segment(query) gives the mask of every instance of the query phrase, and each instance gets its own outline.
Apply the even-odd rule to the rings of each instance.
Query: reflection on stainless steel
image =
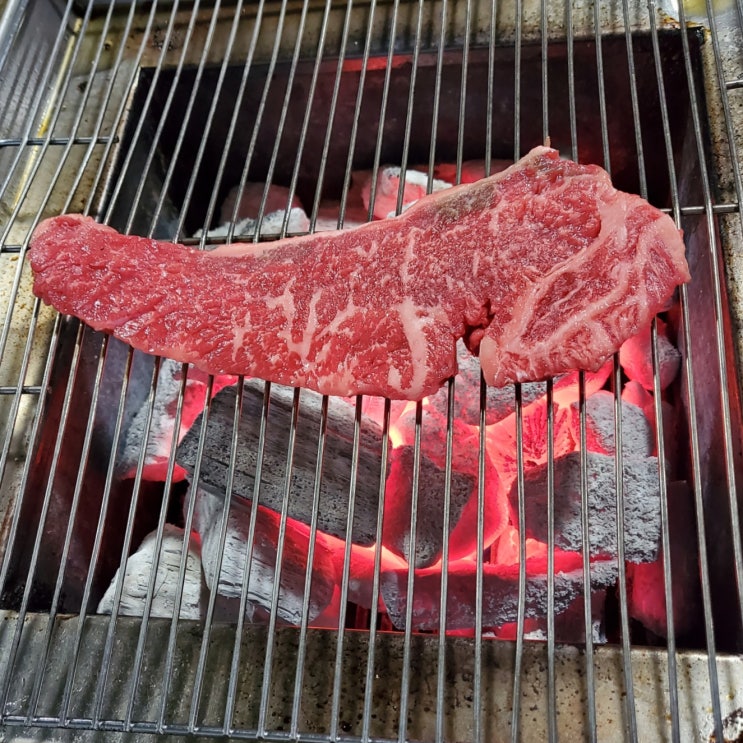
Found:
[[[738,508],[741,449],[740,371],[743,263],[740,91],[743,6],[707,9],[702,15],[626,0],[614,3],[483,0],[213,3],[23,0],[5,3],[0,26],[0,616],[0,723],[41,739],[53,728],[302,740],[576,740],[725,739],[743,708],[743,555]],[[218,241],[267,239],[288,232],[295,197],[312,231],[372,217],[383,167],[400,166],[399,181],[415,169],[430,192],[445,163],[456,181],[511,159],[547,139],[568,157],[605,166],[619,187],[639,193],[672,215],[684,232],[693,280],[653,327],[640,359],[653,375],[636,373],[618,354],[603,373],[489,392],[473,364],[432,398],[410,405],[370,399],[336,400],[233,378],[208,378],[191,369],[143,355],[48,309],[32,296],[26,256],[30,234],[42,218],[65,211],[83,211],[126,231],[206,246],[206,233],[232,214]],[[286,209],[277,208],[269,184],[286,187]],[[238,214],[247,187],[255,214]],[[400,211],[406,202],[401,188],[388,200]]]

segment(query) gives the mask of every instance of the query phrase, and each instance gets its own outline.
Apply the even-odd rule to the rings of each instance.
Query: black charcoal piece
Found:
[[[419,472],[414,564],[418,567],[424,567],[436,561],[441,553],[443,543],[444,497],[446,482],[445,470],[441,469],[422,453]],[[410,561],[411,534],[410,530],[413,488],[414,460],[414,447],[402,446],[393,451],[386,489],[383,540],[383,545]],[[451,492],[449,533],[455,528],[464,507],[475,489],[475,480],[468,475],[453,470],[451,478]]]
[[[352,462],[355,408],[344,401],[330,398],[329,404],[318,512],[318,528],[345,540],[349,499],[352,482]],[[289,517],[309,524],[311,520],[319,441],[322,396],[303,390],[301,394],[293,457],[288,512]],[[280,511],[284,494],[294,391],[272,385],[266,426],[259,499],[261,505]],[[381,432],[376,422],[364,417],[361,421],[361,435],[355,483],[352,541],[367,546],[375,541],[378,500],[381,472]],[[223,497],[226,491],[232,445],[236,387],[227,387],[212,400],[198,486]],[[263,383],[245,383],[240,424],[232,494],[247,499],[253,499],[261,422],[263,414]],[[184,438],[177,450],[177,462],[192,476],[195,467],[203,414]]]
[[[651,562],[658,557],[660,530],[659,464],[656,457],[626,461],[623,468],[624,532],[625,560],[632,562]],[[617,549],[617,523],[615,461],[613,456],[587,452],[587,482],[590,547],[592,556],[615,556]],[[554,461],[554,476],[555,542],[558,548],[568,551],[582,551],[581,492],[581,452],[573,452]],[[524,486],[524,501],[528,536],[546,543],[548,526],[547,511],[547,464],[526,472]],[[509,493],[510,506],[516,511],[518,507],[518,489],[515,481]]]
[[[486,564],[483,568],[483,586],[482,619],[484,627],[494,627],[517,620],[519,600],[518,568]],[[474,629],[476,622],[476,597],[477,570],[474,562],[470,565],[449,570],[447,589],[447,630]],[[441,575],[438,571],[424,570],[416,573],[414,583],[411,629],[417,631],[437,630],[439,626],[441,589]],[[404,630],[408,599],[407,594],[408,571],[394,570],[382,574],[381,589],[383,599],[393,625],[399,630]],[[570,572],[556,573],[554,582],[555,614],[564,611],[576,597],[583,593],[583,570],[578,567]],[[548,579],[546,574],[530,575],[526,582],[525,616],[530,618],[544,616],[547,609],[547,591]],[[604,588],[616,582],[617,570],[615,561],[599,561],[591,564],[591,588],[596,589]]]

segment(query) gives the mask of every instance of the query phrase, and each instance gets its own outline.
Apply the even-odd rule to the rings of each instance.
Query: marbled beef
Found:
[[[227,245],[208,252],[139,237],[125,236],[80,215],[59,216],[41,223],[33,236],[30,253],[35,293],[51,305],[148,352],[191,363],[210,373],[244,374],[339,395],[362,393],[415,400],[434,392],[456,370],[456,342],[461,336],[479,356],[487,382],[498,387],[512,381],[538,380],[576,368],[594,370],[663,308],[677,285],[690,279],[682,239],[672,220],[639,197],[616,191],[603,169],[560,159],[556,151],[540,146],[505,171],[475,183],[448,189],[422,199],[399,217],[375,222],[354,229],[258,244]]]

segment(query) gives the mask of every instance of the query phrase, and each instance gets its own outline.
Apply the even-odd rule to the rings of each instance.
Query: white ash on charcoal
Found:
[[[586,427],[586,443],[588,451],[614,455],[616,446],[615,441],[615,402],[614,395],[607,391],[599,391],[585,401]],[[655,448],[655,440],[652,428],[643,410],[622,398],[621,402],[622,446],[622,455],[624,459],[644,459],[651,456]],[[580,406],[576,400],[571,407],[573,413],[572,424],[572,433],[576,442],[580,442]]]
[[[428,566],[439,558],[443,546],[444,496],[446,485],[446,472],[422,454],[418,474],[418,500],[416,512],[415,551],[411,556],[411,519],[414,471],[414,446],[403,446],[393,450],[386,488],[383,536],[384,545],[418,567]],[[468,500],[476,490],[476,482],[472,476],[454,471],[450,481],[450,532],[454,529]]]
[[[585,597],[579,594],[564,611],[557,613],[554,617],[554,634],[556,642],[577,645],[584,644],[586,640],[585,627]],[[591,639],[594,644],[606,644],[607,640],[605,621],[606,613],[607,589],[592,589],[591,594]],[[524,639],[543,641],[548,639],[547,617],[525,619],[524,626]],[[517,640],[518,622],[511,622],[495,629],[493,633],[495,637],[505,640]]]
[[[234,466],[233,495],[252,500],[254,494],[264,393],[264,383],[252,381],[244,385],[236,458],[231,462],[234,414],[237,391],[235,387],[225,388],[212,400],[198,485],[224,498],[229,470]],[[331,398],[328,402],[328,414],[322,474],[319,490],[318,528],[345,540],[351,484],[355,410],[345,402]],[[293,455],[288,516],[309,525],[312,515],[320,429],[322,396],[302,389]],[[272,384],[266,426],[259,503],[279,512],[284,495],[294,391]],[[375,540],[379,490],[382,473],[380,427],[372,420],[362,416],[360,423],[360,442],[354,487],[354,515],[352,540],[359,544],[370,544]],[[201,416],[178,447],[177,462],[192,475],[196,464],[202,420]]]
[[[468,351],[463,340],[457,341],[457,359],[459,370],[455,378],[454,395],[454,416],[471,425],[478,425],[480,420],[480,384],[481,374],[479,360]],[[486,424],[489,425],[501,420],[513,413],[516,407],[515,388],[513,384],[506,387],[496,388],[489,385],[486,389]],[[522,405],[533,402],[546,393],[546,383],[522,383]],[[447,384],[434,395],[429,398],[429,404],[445,417],[448,413],[449,396]]]
[[[149,430],[146,425],[150,414],[149,396],[145,400],[126,425],[122,434],[116,466],[116,473],[121,479],[134,477],[145,438],[147,442],[142,478],[146,480],[165,481],[168,461],[172,449],[176,414],[182,381],[182,364],[165,358],[160,363],[157,385],[152,406],[152,416]],[[177,441],[181,441],[204,408],[207,386],[207,375],[189,365],[184,393]],[[219,375],[213,378],[212,397],[225,387],[235,383],[238,378],[230,375]],[[183,480],[187,474],[182,467],[175,465],[172,476],[174,483]]]
[[[626,462],[623,471],[624,535],[625,559],[630,562],[651,562],[657,559],[660,536],[659,462],[655,457]],[[614,557],[617,550],[617,531],[615,457],[586,451],[589,531],[591,557]],[[555,543],[561,550],[580,551],[582,546],[581,479],[581,452],[573,452],[554,460],[554,479]],[[548,468],[546,463],[524,474],[524,503],[528,536],[546,543],[548,530],[547,507],[547,480]],[[509,500],[514,513],[518,508],[518,489],[515,481],[509,491]]]
[[[369,210],[364,205],[361,190],[361,179],[355,176],[346,195],[345,206],[343,213],[343,220],[342,229],[348,229],[360,226],[369,221]],[[319,205],[315,226],[315,231],[331,231],[339,229],[339,221],[341,214],[341,200],[329,199],[323,199]]]
[[[462,494],[462,506],[457,505],[450,522],[449,555],[453,561],[476,553],[478,529],[482,529],[484,546],[488,546],[499,536],[508,523],[508,503],[497,471],[487,450],[483,451],[484,469],[482,520],[480,524],[478,497],[480,469],[479,429],[454,418],[452,425],[452,473],[470,478],[472,485],[468,498]],[[442,486],[446,460],[448,422],[447,418],[425,404],[422,411],[421,434],[421,456],[432,466],[442,472]],[[423,490],[419,494],[419,508],[429,508],[431,513],[426,520],[431,520],[427,543],[429,547],[436,544],[439,550],[443,545],[443,533],[435,534],[439,514],[443,514],[443,486],[435,492],[423,495]],[[400,417],[395,425],[395,435],[400,441],[401,446],[414,447],[416,410],[412,407]],[[392,519],[394,523],[404,525],[407,516],[406,532],[409,532],[410,510],[408,498],[399,510],[387,501],[385,512],[394,507],[399,515]],[[459,484],[463,487],[464,479],[458,479]]]
[[[677,639],[690,634],[701,627],[703,622],[696,528],[696,517],[692,491],[687,482],[669,482],[667,495],[668,501],[668,517],[671,551],[672,595],[674,630]],[[665,600],[664,557],[662,553],[656,561],[645,564],[627,565],[629,614],[657,636],[667,637],[667,609]]]
[[[250,534],[251,504],[236,498],[229,505],[229,509],[224,550],[220,552],[221,527],[225,502],[223,498],[199,489],[194,493],[192,488],[190,497],[195,497],[194,527],[201,537],[202,566],[207,587],[225,597],[237,599],[241,596]],[[310,539],[309,526],[287,519],[283,544],[283,553],[279,581],[277,617],[291,624],[300,624],[302,616]],[[256,517],[256,525],[249,570],[247,598],[252,604],[251,611],[258,621],[260,616],[257,607],[270,611],[276,576],[276,565],[279,541],[280,514],[260,506]],[[312,576],[308,606],[308,615],[311,622],[323,613],[332,601],[337,581],[334,557],[322,540],[316,540],[311,570]]]
[[[654,386],[651,328],[647,327],[643,331],[629,339],[621,347],[619,353],[620,364],[628,378],[639,383],[647,390],[652,391]],[[667,325],[661,320],[657,319],[657,348],[659,367],[659,380],[661,390],[665,390],[674,380],[679,372],[681,361],[681,354],[668,337]]]
[[[151,617],[171,618],[175,610],[175,603],[184,538],[184,529],[165,523],[159,555],[155,552],[158,532],[154,531],[146,536],[137,550],[127,559],[118,614],[129,616],[143,616],[147,593],[156,556],[158,564],[150,613]],[[183,619],[199,619],[202,615],[200,606],[203,586],[200,553],[197,541],[189,538],[185,577],[179,616]],[[111,614],[114,609],[114,601],[119,574],[118,569],[110,585],[101,599],[97,608],[98,614]]]
[[[265,195],[265,202],[263,210],[264,215],[280,212],[286,212],[287,209],[302,208],[302,203],[296,195],[291,193],[289,188],[275,184],[267,184],[260,182],[246,182],[241,190],[238,184],[231,189],[222,205],[220,215],[220,222],[225,224],[230,222],[234,219],[257,218]],[[235,205],[239,198],[239,205],[235,213]]]
[[[373,216],[377,219],[383,219],[396,214],[402,171],[401,166],[386,165],[379,168],[377,172],[376,184],[373,207]],[[409,168],[405,171],[402,201],[403,207],[408,206],[427,194],[428,174]],[[354,181],[361,184],[361,192],[364,206],[368,213],[371,204],[373,177],[373,173],[360,171],[353,174]],[[432,184],[432,193],[452,187],[450,183],[434,178]]]
[[[262,236],[274,236],[280,234],[288,211],[287,233],[306,232],[309,228],[309,219],[296,195],[290,197],[290,189],[273,184],[266,185],[262,183],[247,182],[241,192],[237,185],[229,193],[221,209],[220,224],[206,232],[207,238],[226,237],[234,223],[233,235],[238,236],[254,235],[259,230]],[[258,216],[265,193],[265,202],[262,218],[258,224]],[[194,235],[195,239],[202,237],[204,230],[198,230]],[[239,205],[235,214],[235,204],[239,197]]]
[[[498,627],[517,620],[519,600],[519,569],[517,565],[505,566],[486,563],[483,567],[482,623],[486,627]],[[477,564],[473,561],[461,561],[450,564],[448,572],[446,625],[448,630],[469,629],[476,627],[476,600]],[[427,568],[415,572],[411,629],[417,631],[438,630],[440,617],[441,569]],[[583,593],[583,571],[580,555],[563,556],[562,569],[558,566],[554,578],[555,613],[564,612],[578,595]],[[381,590],[386,609],[395,628],[404,630],[408,599],[407,594],[408,570],[397,570],[383,573],[381,581]],[[542,560],[527,561],[525,617],[543,617],[547,609],[547,587],[546,562]],[[601,589],[614,584],[618,575],[615,561],[598,561],[590,563],[591,589]]]
[[[278,236],[281,232],[287,215],[283,210],[266,214],[260,221],[253,218],[245,218],[234,222],[233,236],[243,238],[255,236],[258,231],[261,236]],[[289,212],[286,229],[286,233],[303,233],[309,230],[310,221],[302,208],[292,208]],[[207,238],[223,238],[228,236],[232,223],[224,223],[206,232]],[[194,235],[195,239],[203,236],[200,229]]]

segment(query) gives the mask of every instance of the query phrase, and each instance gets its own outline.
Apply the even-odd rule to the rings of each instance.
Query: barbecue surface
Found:
[[[0,281],[5,319],[0,335],[0,621],[0,721],[9,732],[37,738],[99,731],[303,740],[677,740],[733,738],[743,694],[739,497],[741,420],[736,359],[740,349],[741,130],[734,113],[743,78],[740,5],[692,18],[681,8],[540,3],[437,2],[170,4],[39,2],[7,4],[0,25]],[[262,242],[288,233],[343,228],[404,207],[408,192],[495,171],[548,139],[567,158],[605,167],[617,187],[650,200],[683,230],[692,280],[650,328],[600,370],[495,391],[480,384],[480,367],[464,365],[439,393],[412,405],[374,398],[340,399],[196,370],[141,354],[33,301],[27,255],[32,230],[47,216],[78,211],[123,232],[202,247],[208,242]]]

